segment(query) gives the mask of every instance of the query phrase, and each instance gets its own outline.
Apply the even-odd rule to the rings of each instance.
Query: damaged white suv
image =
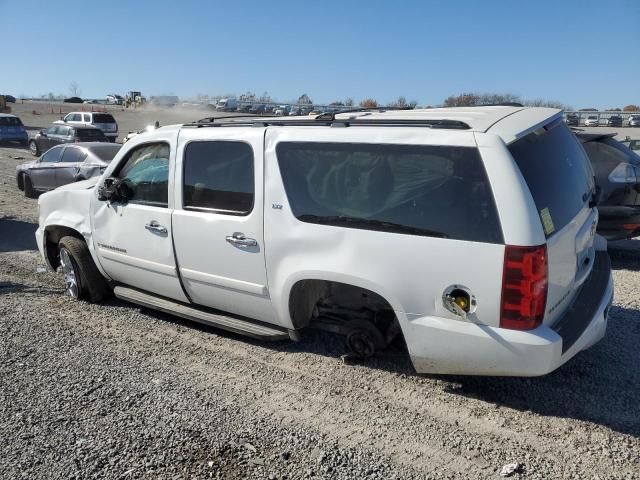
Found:
[[[102,177],[66,186],[40,196],[40,223],[36,235],[41,254],[51,269],[62,269],[69,294],[97,302],[112,292],[121,299],[261,339],[297,339],[302,328],[319,327],[345,335],[351,351],[366,356],[402,336],[417,372],[531,376],[549,373],[603,337],[614,290],[605,242],[595,235],[597,219],[593,173],[580,144],[564,124],[560,110],[499,106],[448,109],[353,112],[321,115],[315,118],[269,118],[217,121],[165,127],[135,137],[122,148]]]

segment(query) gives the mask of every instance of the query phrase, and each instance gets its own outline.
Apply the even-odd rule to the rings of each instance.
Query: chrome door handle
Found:
[[[252,238],[247,238],[243,233],[239,232],[235,232],[232,236],[226,236],[226,241],[241,248],[244,248],[254,246],[258,246],[258,241]]]
[[[145,225],[145,228],[150,231],[157,233],[163,234],[167,234],[168,232],[167,228],[163,226],[162,226],[156,221],[151,221],[150,223]]]

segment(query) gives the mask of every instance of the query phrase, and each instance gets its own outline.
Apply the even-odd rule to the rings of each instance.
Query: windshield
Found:
[[[483,164],[477,149],[468,147],[374,144],[280,142],[276,149],[280,169],[292,212],[300,221],[350,228],[354,228],[491,243],[503,243],[502,234],[493,197]]]
[[[544,232],[547,237],[560,230],[571,221],[591,198],[594,191],[594,176],[589,160],[577,139],[561,121],[556,120],[510,145],[509,149],[519,168],[530,190],[539,213]]]

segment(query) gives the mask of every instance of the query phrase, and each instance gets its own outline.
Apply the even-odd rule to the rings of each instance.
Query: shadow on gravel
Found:
[[[59,295],[65,292],[65,288],[56,288],[38,287],[30,286],[22,284],[10,282],[0,282],[0,295],[12,293],[27,293],[50,294],[54,294]]]
[[[615,270],[625,270],[640,271],[640,240],[625,240],[623,241],[611,242],[608,247],[608,252],[611,259],[612,267]]]
[[[446,390],[451,393],[474,398],[523,411],[530,411],[540,415],[572,418],[602,425],[625,434],[640,437],[640,419],[638,403],[640,386],[640,311],[613,306],[611,310],[607,333],[603,340],[589,349],[578,354],[566,364],[551,374],[542,377],[530,378],[488,377],[447,377],[455,382]]]
[[[34,223],[13,219],[9,217],[0,218],[0,252],[9,252],[29,250],[37,250],[37,246],[35,238],[35,232],[38,226]]]

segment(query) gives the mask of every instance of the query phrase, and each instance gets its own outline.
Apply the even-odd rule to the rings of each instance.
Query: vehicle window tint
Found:
[[[80,114],[74,114],[72,118],[72,121],[78,121],[78,122],[82,121],[82,115]]]
[[[82,162],[86,155],[84,151],[79,148],[73,147],[66,147],[62,156],[61,162]]]
[[[91,123],[91,116],[89,114],[85,114],[83,115],[84,119],[83,121],[87,123]]]
[[[130,194],[128,201],[134,203],[141,203],[161,207],[167,207],[168,201],[169,146],[163,143],[144,145],[136,148],[128,154],[126,162],[119,172],[118,176],[129,189]]]
[[[120,149],[122,145],[116,144],[104,145],[96,144],[88,148],[92,155],[105,162],[109,162],[113,159]]]
[[[59,161],[62,153],[63,148],[53,148],[49,150],[41,157],[40,162],[43,163],[55,163]]]
[[[57,127],[55,126],[51,126],[47,128],[45,132],[47,135],[51,135],[56,134],[57,130]]]
[[[545,127],[541,128],[510,145],[509,149],[519,168],[531,192],[539,214],[543,228],[547,237],[560,230],[572,220],[590,199],[594,186],[593,172],[584,151],[576,138],[561,121],[554,121]]]
[[[114,118],[111,114],[102,114],[98,113],[93,115],[93,122],[96,123],[114,123],[116,122]]]
[[[0,117],[0,126],[7,126],[11,127],[22,126],[22,124],[21,120],[17,117]]]
[[[203,208],[238,214],[247,214],[252,210],[254,197],[254,161],[252,148],[247,143],[226,141],[204,141],[189,143],[185,149],[184,160],[183,193],[183,204],[185,208]]]
[[[76,135],[78,139],[83,140],[87,140],[92,141],[98,139],[105,139],[104,133],[100,130],[96,128],[77,128],[76,131]]]
[[[73,130],[69,127],[63,126],[59,126],[55,128],[55,132],[53,132],[57,135],[64,136],[70,136],[71,134],[71,130]]]
[[[276,149],[280,169],[287,195],[293,214],[301,221],[351,228],[367,229],[414,235],[432,236],[490,243],[503,243],[503,238],[492,193],[479,152],[474,148],[464,147],[376,144],[303,143],[282,142]]]

